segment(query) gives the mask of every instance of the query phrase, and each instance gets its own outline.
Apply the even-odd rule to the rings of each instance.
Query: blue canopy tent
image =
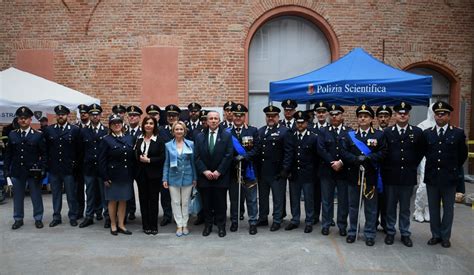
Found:
[[[403,100],[413,105],[428,105],[432,94],[432,77],[419,75],[399,70],[383,63],[366,52],[361,48],[356,48],[349,53],[335,62],[312,72],[292,78],[270,83],[270,92],[269,97],[270,101],[282,101],[286,99],[293,99],[300,103],[312,103],[320,100],[330,103],[345,105],[358,105],[364,103],[370,105],[393,105]]]

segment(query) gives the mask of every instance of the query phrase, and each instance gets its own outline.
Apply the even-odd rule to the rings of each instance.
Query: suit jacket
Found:
[[[99,176],[98,161],[99,153],[100,149],[100,145],[103,138],[108,132],[108,128],[100,124],[98,130],[97,134],[92,127],[89,127],[80,129],[80,142],[82,163],[81,167],[84,175],[91,176]]]
[[[423,149],[422,130],[415,126],[407,125],[406,131],[401,137],[400,135],[397,126],[393,126],[385,128],[384,133],[387,144],[387,154],[382,164],[382,177],[384,185],[417,185],[417,168],[423,156]]]
[[[425,130],[423,133],[423,140],[425,144],[425,152],[426,162],[424,183],[431,185],[436,185],[440,186],[445,185],[456,185],[459,180],[460,170],[467,157],[467,152],[466,137],[463,130],[449,125],[446,131],[442,137],[439,137],[437,131],[436,126]]]
[[[336,129],[332,126],[318,130],[319,134],[318,139],[318,155],[320,156],[321,162],[319,169],[320,176],[325,177],[333,177],[336,179],[347,179],[347,166],[343,165],[343,169],[337,172],[331,168],[331,162],[334,161],[341,160],[342,158],[343,145],[342,144],[348,136],[347,133],[352,130],[351,128],[341,125],[340,133],[338,134]]]
[[[167,125],[160,127],[159,128],[159,135],[165,143],[166,143],[172,140],[174,137],[171,131],[171,126]]]
[[[293,134],[293,142],[294,146],[293,159],[293,163],[290,177],[290,181],[296,181],[302,183],[314,183],[317,179],[319,158],[317,154],[317,147],[318,137],[308,129],[304,135],[302,140],[299,140],[298,137],[299,132],[297,130]]]
[[[29,132],[23,139],[21,136],[21,130],[17,129],[10,132],[8,136],[8,144],[5,151],[4,168],[4,173],[5,177],[25,177],[29,174],[29,170],[34,167],[45,170],[47,161],[46,146],[42,133],[31,128]]]
[[[198,185],[201,187],[207,187],[228,188],[230,183],[230,168],[233,158],[233,150],[232,136],[230,133],[226,132],[224,127],[219,127],[218,133],[216,139],[213,153],[211,154],[209,150],[209,129],[207,129],[201,133],[198,134],[194,143],[195,147],[195,162],[198,179]],[[217,170],[221,175],[217,180],[208,180],[202,173],[207,170],[213,171]]]
[[[376,165],[381,165],[382,162],[386,155],[387,148],[384,135],[382,131],[369,128],[366,138],[362,138],[360,130],[355,131],[355,137],[367,145],[372,152],[368,155],[369,159],[363,165],[365,169],[365,174],[367,186],[377,186],[377,174]],[[356,146],[348,134],[346,132],[343,144],[342,159],[348,170],[348,177],[349,183],[355,185],[358,183],[359,165],[357,162],[357,157],[363,154]]]
[[[48,155],[48,169],[51,173],[55,174],[72,175],[75,170],[80,157],[79,153],[80,145],[80,130],[77,126],[66,123],[63,131],[58,124],[51,125],[46,128],[44,134]]]
[[[188,186],[192,184],[192,182],[197,180],[194,158],[194,143],[189,140],[184,139],[184,144],[182,154],[178,154],[175,138],[165,144],[166,152],[166,157],[163,170],[163,182],[167,181],[170,186],[175,186],[179,187],[184,186]],[[172,166],[173,159],[177,160],[176,166]]]
[[[150,163],[144,163],[139,161],[140,155],[144,154],[141,149],[144,140],[143,136],[140,136],[137,141],[135,147],[135,154],[137,166],[136,178],[140,180],[145,180],[144,176],[148,180],[153,180],[158,181],[158,184],[161,184],[161,180],[163,176],[163,167],[165,159],[165,144],[162,138],[157,135],[155,139],[151,138],[147,154],[147,157],[150,158]]]
[[[132,136],[127,134],[121,137],[116,137],[112,135],[108,135],[103,138],[100,146],[99,163],[99,170],[101,178],[105,181],[111,180],[112,182],[116,181],[121,182],[133,182],[135,174],[134,168],[136,159],[135,160],[134,149],[135,138]]]

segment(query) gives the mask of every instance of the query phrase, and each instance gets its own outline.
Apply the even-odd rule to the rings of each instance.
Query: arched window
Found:
[[[315,24],[304,18],[296,16],[280,16],[269,21],[264,24],[257,30],[250,43],[249,52],[249,124],[259,127],[265,124],[264,116],[262,110],[269,102],[268,95],[270,82],[290,78],[319,68],[331,62],[331,53],[329,44],[325,35]],[[279,106],[280,103],[274,103]]]

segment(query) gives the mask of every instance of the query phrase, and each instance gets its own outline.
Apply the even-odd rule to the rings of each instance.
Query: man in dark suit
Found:
[[[78,152],[78,162],[74,173],[74,177],[76,182],[77,190],[78,212],[77,219],[81,219],[84,217],[85,203],[85,193],[84,187],[85,185],[83,175],[82,160],[84,156],[82,150]],[[80,121],[75,124],[81,129],[86,128],[90,125],[90,118],[88,110],[89,106],[84,104],[79,104],[77,108],[80,115]],[[47,126],[41,128],[44,130]]]
[[[31,128],[30,126],[33,113],[28,107],[23,106],[17,109],[15,114],[17,118],[19,129],[12,130],[8,135],[8,143],[6,147],[4,163],[4,174],[8,181],[11,180],[13,187],[14,200],[13,213],[14,223],[11,228],[15,230],[23,226],[24,210],[24,201],[26,185],[28,184],[33,207],[33,216],[35,220],[35,225],[38,229],[43,227],[42,219],[43,217],[43,203],[41,195],[41,181],[44,175],[46,166],[46,146],[42,133]]]
[[[367,247],[375,245],[377,210],[377,192],[376,187],[381,184],[378,180],[380,171],[379,167],[383,160],[386,154],[386,145],[384,136],[382,131],[376,130],[371,126],[374,116],[374,112],[370,106],[363,104],[356,109],[358,128],[356,132],[349,132],[345,140],[342,161],[347,165],[349,182],[348,189],[349,213],[349,219],[350,225],[347,238],[347,243],[353,243],[356,239],[356,233],[359,210],[359,202],[361,183],[359,177],[360,165],[365,169],[365,185],[362,190],[364,203],[365,222],[364,233]]]
[[[185,124],[188,129],[186,137],[187,139],[192,140],[194,139],[194,131],[199,131],[202,127],[200,120],[200,112],[202,108],[200,104],[193,102],[188,105],[189,117],[190,115],[189,121],[186,121]]]
[[[144,112],[137,106],[132,105],[127,107],[126,112],[127,110],[128,121],[129,123],[126,128],[126,133],[134,137],[135,141],[142,133],[142,130],[140,126],[141,116]],[[135,212],[136,214],[136,204],[135,193],[133,191],[131,199],[127,201],[127,205],[126,212],[128,215],[125,220],[136,220]]]
[[[246,159],[237,160],[233,163],[232,168],[231,183],[229,191],[229,195],[231,203],[231,224],[230,231],[233,232],[237,231],[238,227],[238,207],[241,207],[240,216],[243,217],[244,200],[246,201],[249,220],[249,233],[254,236],[257,232],[258,207],[257,200],[257,191],[258,189],[255,182],[239,185],[237,177],[238,177],[238,162],[242,161],[242,172],[245,182],[245,168],[249,165],[254,165],[250,157],[256,154],[257,147],[255,146],[258,142],[258,129],[245,123],[245,116],[248,111],[247,107],[239,103],[234,106],[232,110],[234,116],[233,125],[230,131],[231,133],[245,149],[248,156]],[[239,203],[238,198],[239,188],[241,188],[241,199]],[[237,151],[235,150],[234,156],[238,155]]]
[[[398,223],[402,242],[406,247],[412,247],[411,232],[409,231],[410,221],[410,203],[414,187],[417,183],[417,168],[423,156],[423,151],[422,130],[415,126],[409,125],[411,105],[403,101],[394,106],[396,125],[385,128],[384,133],[387,144],[387,155],[382,165],[382,176],[384,187],[384,191],[386,206],[386,228],[387,234],[385,238],[385,242],[388,246],[393,244],[396,231],[395,226],[397,219],[397,205],[399,205],[399,219]],[[379,204],[383,203],[379,200]]]
[[[344,109],[339,105],[332,104],[329,108],[329,112],[331,125],[327,128],[323,128],[319,131],[318,140],[318,153],[321,159],[319,170],[321,181],[322,205],[322,228],[321,233],[326,236],[330,233],[329,229],[333,221],[334,211],[334,198],[335,190],[337,187],[337,225],[339,229],[339,236],[347,236],[347,223],[349,209],[348,204],[348,188],[347,169],[342,160],[342,144],[348,133],[351,129],[343,125],[343,117]]]
[[[280,229],[282,221],[284,201],[286,198],[286,183],[292,165],[293,149],[292,143],[293,139],[292,132],[285,127],[279,124],[279,114],[281,111],[278,107],[270,105],[262,109],[266,116],[266,126],[261,127],[258,131],[259,136],[258,149],[258,153],[255,160],[258,178],[259,204],[259,220],[256,226],[267,226],[268,224],[270,190],[272,191],[273,209],[273,222],[270,231],[276,231]]]
[[[290,200],[292,217],[291,222],[284,230],[292,230],[298,227],[300,222],[300,203],[301,193],[303,190],[305,213],[305,227],[304,232],[308,233],[312,232],[314,219],[314,182],[317,176],[317,168],[319,160],[317,153],[317,136],[308,129],[308,122],[310,118],[307,112],[303,111],[297,111],[294,115],[296,126],[296,130],[293,134],[294,144],[293,164],[292,165],[290,179]]]
[[[45,131],[45,137],[48,153],[48,168],[50,173],[50,177],[53,205],[53,220],[48,226],[54,227],[62,223],[61,211],[62,207],[62,198],[63,184],[65,189],[69,210],[68,215],[71,226],[77,226],[77,206],[77,189],[73,174],[77,165],[78,160],[80,128],[76,126],[69,124],[67,119],[70,112],[68,108],[62,105],[58,105],[54,109],[56,116],[57,123],[53,125],[48,126]]]
[[[435,115],[436,126],[426,129],[423,133],[423,140],[425,144],[425,153],[426,161],[424,182],[426,183],[430,216],[430,226],[432,237],[428,242],[428,245],[434,245],[440,242],[443,247],[447,248],[451,246],[450,239],[454,213],[455,192],[459,179],[460,171],[467,157],[467,152],[466,137],[463,130],[450,125],[450,114],[454,108],[445,102],[439,101],[433,105],[432,109]],[[440,206],[443,208],[443,215],[441,216]]]
[[[218,235],[223,238],[226,234],[225,226],[227,205],[226,198],[227,190],[230,184],[231,165],[233,157],[233,152],[232,135],[225,131],[225,127],[219,127],[219,114],[213,110],[208,113],[208,129],[196,136],[195,145],[195,156],[196,168],[198,176],[198,185],[201,191],[201,195],[205,220],[205,227],[203,231],[203,236],[208,236],[212,231],[212,225],[215,220],[218,227]]]
[[[222,122],[220,123],[224,128],[228,128],[232,127],[233,121],[233,114],[232,109],[235,104],[233,101],[228,101],[224,104],[223,108],[224,114],[224,118]]]
[[[94,212],[97,216],[97,220],[101,220],[103,216],[105,219],[104,228],[110,228],[110,219],[108,215],[107,203],[105,200],[103,180],[99,177],[98,160],[101,142],[104,136],[108,134],[108,128],[102,125],[100,121],[102,110],[101,106],[97,104],[93,104],[89,106],[89,112],[91,119],[90,125],[86,128],[80,129],[80,146],[84,156],[81,161],[84,181],[86,186],[87,202],[86,215],[84,220],[78,227],[83,228],[93,224]]]

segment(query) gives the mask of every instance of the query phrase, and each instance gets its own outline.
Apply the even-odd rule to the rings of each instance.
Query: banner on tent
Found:
[[[15,113],[17,109],[16,107],[10,108],[6,107],[8,108],[3,108],[0,112],[0,123],[5,124],[9,124],[12,122],[15,117]],[[39,110],[33,109],[35,110],[32,110],[34,114],[34,117],[32,117],[32,122],[35,123],[39,123],[39,119],[44,116],[47,116],[48,110],[48,109]]]
[[[346,84],[342,86],[337,84],[335,85],[328,84],[326,85],[315,85],[312,83],[308,85],[308,90],[307,94],[310,95],[316,94],[339,93],[387,93],[387,88],[385,85],[373,84],[364,85],[350,84]]]

